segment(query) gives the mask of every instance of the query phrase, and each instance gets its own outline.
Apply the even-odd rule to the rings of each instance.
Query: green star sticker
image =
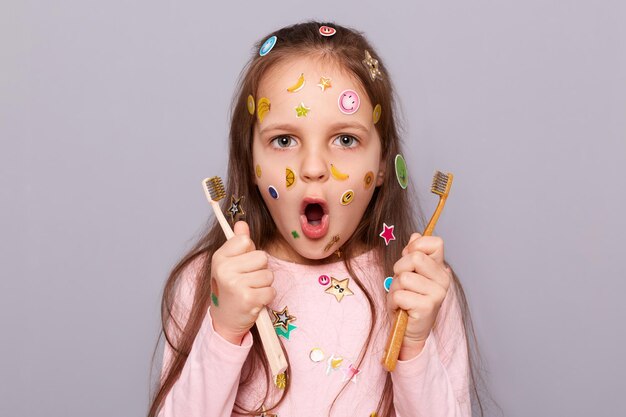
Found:
[[[308,112],[309,110],[310,112],[310,108],[306,107],[302,101],[299,106],[295,107],[296,113],[297,113],[297,117],[306,117]]]

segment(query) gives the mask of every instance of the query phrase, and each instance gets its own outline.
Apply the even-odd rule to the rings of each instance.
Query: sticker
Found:
[[[296,317],[290,315],[288,311],[288,307],[286,305],[282,311],[277,311],[270,308],[273,318],[272,320],[274,327],[280,328],[288,332],[288,327],[292,322],[296,320]]]
[[[270,185],[268,188],[269,193],[272,198],[277,199],[279,198],[279,196],[278,192],[274,186]]]
[[[299,106],[295,107],[298,119],[300,117],[306,117],[308,112],[309,110],[310,112],[310,108],[306,107],[302,101]]]
[[[338,101],[338,105],[341,112],[348,115],[356,113],[360,105],[360,99],[357,93],[353,90],[344,90],[339,96]]]
[[[261,178],[262,172],[260,165],[257,164],[255,168],[255,171],[257,178]]]
[[[398,182],[402,189],[406,189],[408,185],[408,175],[405,161],[402,155],[398,154],[395,158],[395,169]]]
[[[217,281],[213,278],[212,278],[210,287],[211,289],[211,297],[212,301],[215,306],[215,307],[219,307],[218,297],[219,295],[219,289],[217,285]]]
[[[331,82],[332,81],[330,78],[322,77],[321,76],[319,84],[317,84],[321,89],[323,93],[326,90],[324,89],[330,88],[332,87]]]
[[[291,188],[295,183],[296,179],[295,174],[293,170],[289,168],[286,168],[286,185],[287,189]]]
[[[212,292],[211,293],[211,297],[213,304],[217,307],[219,307],[218,300],[217,296]]]
[[[352,190],[348,190],[344,192],[340,199],[340,203],[343,205],[347,205],[351,203],[353,201],[354,197],[354,191]]]
[[[373,123],[375,124],[379,121],[381,116],[382,108],[380,104],[377,104],[374,109],[373,112]]]
[[[280,389],[285,389],[286,385],[286,376],[284,372],[277,375],[276,375],[274,383]],[[278,416],[275,414],[266,414],[263,406],[263,412],[262,416],[269,417],[273,416],[276,417]]]
[[[395,237],[393,232],[395,227],[394,225],[388,226],[384,222],[383,224],[384,228],[382,232],[378,235],[381,237],[385,240],[386,247],[388,245],[390,241],[395,240]]]
[[[304,87],[305,83],[304,73],[302,73],[295,84],[292,86],[287,88],[287,91],[290,92],[294,93],[299,91]]]
[[[290,324],[289,323],[287,331],[279,327],[276,327],[275,330],[278,335],[283,337],[288,340],[289,340],[290,336],[290,333],[298,327],[295,326]]]
[[[328,26],[321,26],[319,29],[319,33],[323,36],[328,37],[333,36],[335,33],[336,35],[336,29]]]
[[[364,184],[364,188],[367,189],[372,185],[374,177],[374,173],[371,171],[370,171],[366,173],[364,179],[363,178]]]
[[[391,284],[392,284],[393,278],[394,277],[386,277],[384,281],[384,288],[386,292],[389,292]]]
[[[298,235],[297,231],[293,230],[291,233],[294,239],[299,238],[299,233]]]
[[[358,381],[356,380],[358,373],[359,375],[361,371],[355,367],[354,368],[354,364],[350,364],[348,368],[343,368],[344,376],[343,381],[350,381],[355,383]]]
[[[328,376],[332,371],[339,369],[343,361],[343,357],[339,356],[335,357],[333,353],[329,359],[328,358],[327,364],[328,364],[326,372]]]
[[[228,209],[231,219],[231,223],[235,223],[238,218],[245,215],[245,213],[242,207],[241,207],[244,196],[237,198],[233,195],[231,197],[231,205]]]
[[[373,81],[377,78],[381,78],[382,80],[382,75],[378,67],[378,60],[374,59],[366,49],[365,52],[365,59],[361,62],[365,65],[369,72],[372,80]]]
[[[320,275],[318,279],[319,284],[323,285],[324,286],[328,285],[330,282],[330,277],[327,275]]]
[[[339,303],[345,296],[353,295],[353,292],[348,288],[349,282],[349,278],[340,281],[333,277],[331,277],[331,286],[326,289],[325,292],[334,296]]]
[[[338,180],[343,181],[348,179],[350,175],[341,173],[332,163],[331,166],[331,173],[332,177]]]
[[[339,235],[336,235],[332,237],[332,238],[326,246],[325,245],[324,252],[325,252],[329,250],[333,245],[339,241]]]
[[[277,41],[277,37],[275,36],[271,36],[273,37],[268,38],[262,45],[259,51],[259,56],[264,56],[268,54],[272,49],[275,45]]]
[[[255,107],[255,101],[253,96],[251,95],[250,94],[247,98],[247,108],[250,115],[254,115]]]
[[[258,100],[257,105],[257,117],[259,121],[259,123],[262,123],[266,115],[270,110],[271,106],[270,100],[267,98],[263,97]]]
[[[312,348],[309,354],[311,361],[316,362],[320,362],[324,360],[325,356],[324,352],[319,348]]]

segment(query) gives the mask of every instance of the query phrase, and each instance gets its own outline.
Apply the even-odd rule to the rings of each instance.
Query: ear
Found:
[[[377,187],[381,186],[384,182],[385,176],[385,160],[381,159],[380,163],[379,164],[379,169],[376,178],[376,185]]]

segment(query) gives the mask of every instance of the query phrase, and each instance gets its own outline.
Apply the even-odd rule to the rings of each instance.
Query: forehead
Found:
[[[264,97],[270,100],[271,109],[261,124],[270,123],[278,118],[282,119],[287,118],[300,123],[317,123],[331,119],[336,119],[348,121],[352,118],[364,122],[371,119],[373,107],[360,81],[352,74],[338,63],[333,60],[316,57],[298,56],[280,61],[264,74],[259,84],[257,99]],[[345,90],[351,90],[357,93],[360,103],[358,110],[352,114],[345,114],[341,112],[339,105],[340,97]],[[298,117],[295,108],[301,104],[310,109],[304,117]],[[288,89],[296,84],[303,74],[304,80],[304,86],[297,91],[291,93]],[[319,86],[322,77],[330,79],[330,87],[323,89]]]

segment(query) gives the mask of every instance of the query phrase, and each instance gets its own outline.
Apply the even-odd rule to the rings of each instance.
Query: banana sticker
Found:
[[[332,177],[340,181],[343,181],[348,179],[350,175],[341,173],[332,163],[331,165],[331,173]]]

